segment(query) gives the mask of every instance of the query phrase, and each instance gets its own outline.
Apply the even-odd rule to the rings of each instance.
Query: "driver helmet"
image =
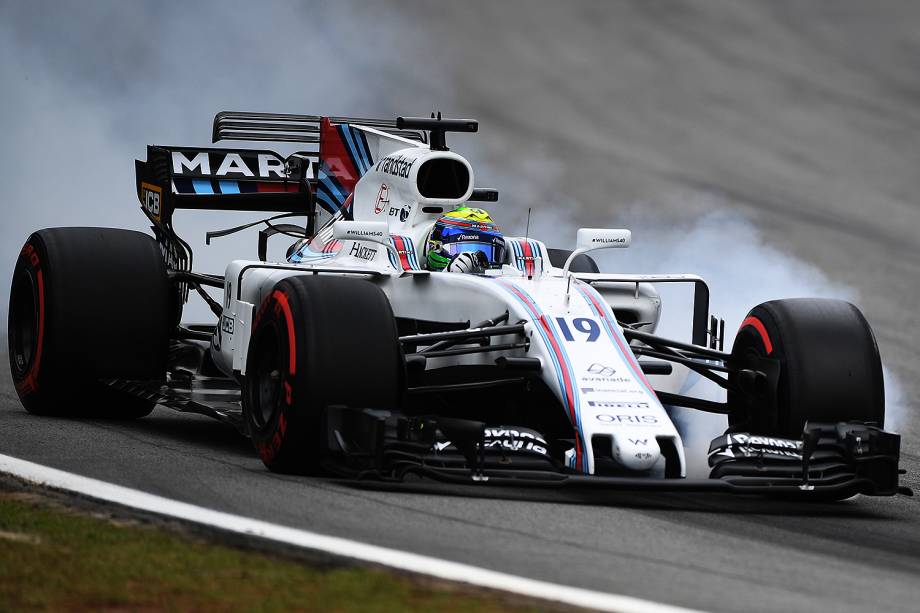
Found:
[[[483,254],[477,257],[490,267],[500,266],[505,260],[505,243],[502,233],[486,210],[464,206],[443,215],[435,223],[429,235],[426,246],[426,256],[428,268],[434,271],[444,270],[452,259],[462,253]]]

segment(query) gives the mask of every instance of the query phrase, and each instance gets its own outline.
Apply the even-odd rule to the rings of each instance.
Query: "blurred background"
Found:
[[[451,147],[472,160],[478,186],[499,188],[502,200],[491,212],[508,233],[523,233],[528,207],[532,208],[531,234],[554,247],[570,246],[579,225],[632,228],[633,248],[599,255],[603,268],[631,272],[695,272],[709,280],[715,309],[732,333],[748,308],[766,299],[807,295],[846,298],[860,305],[875,328],[888,372],[890,425],[908,434],[920,431],[908,408],[920,396],[917,313],[920,213],[917,206],[920,117],[920,4],[908,1],[581,1],[167,2],[0,2],[0,161],[4,170],[0,210],[0,280],[6,288],[16,256],[29,231],[52,225],[93,225],[146,229],[134,191],[134,158],[144,158],[146,143],[208,146],[213,115],[222,110],[370,116],[425,115],[432,111],[480,120],[480,134],[452,136]],[[197,269],[218,274],[231,257],[256,257],[255,233],[233,236],[204,249],[204,232],[257,218],[253,215],[184,212],[176,216],[176,227],[196,248]],[[0,315],[6,319],[6,297],[0,299]]]

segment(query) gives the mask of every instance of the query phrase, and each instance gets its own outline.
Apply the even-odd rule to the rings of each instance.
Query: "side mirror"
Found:
[[[610,248],[625,248],[630,246],[631,242],[631,230],[625,229],[580,228],[577,232],[576,245],[576,249],[583,253],[592,250]]]
[[[384,222],[370,221],[355,221],[339,220],[333,224],[333,232],[332,237],[337,240],[346,241],[358,241],[373,242],[382,245],[394,256],[396,261],[400,260],[399,254],[391,243],[388,224]]]
[[[563,267],[563,275],[567,275],[571,264],[577,256],[589,251],[612,248],[627,248],[631,243],[631,230],[625,229],[580,228],[577,232],[576,248],[567,259]]]
[[[627,248],[631,243],[631,230],[624,229],[580,228],[577,232],[576,243],[576,248],[567,259],[563,267],[563,276],[568,278],[566,294],[567,299],[571,283],[570,267],[575,258],[584,253],[595,250],[613,248]]]
[[[333,238],[339,240],[343,240],[365,241],[378,243],[384,245],[388,245],[390,236],[387,222],[367,221],[351,221],[341,220],[333,223]]]

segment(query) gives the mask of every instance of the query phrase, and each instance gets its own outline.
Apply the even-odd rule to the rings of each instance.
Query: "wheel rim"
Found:
[[[35,297],[35,289],[32,277],[27,271],[21,271],[14,279],[11,290],[9,324],[9,339],[11,362],[16,375],[21,376],[28,372],[32,366],[32,362],[37,351],[38,331],[38,315]]]
[[[274,324],[268,324],[261,332],[255,353],[254,384],[254,398],[253,417],[258,427],[262,428],[271,423],[279,409],[282,396],[282,373],[285,366],[283,362],[283,353],[277,328]]]

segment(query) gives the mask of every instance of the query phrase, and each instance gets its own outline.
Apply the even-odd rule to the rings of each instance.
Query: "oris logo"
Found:
[[[610,414],[599,414],[594,417],[600,422],[611,424],[649,425],[654,425],[659,423],[657,417],[652,415]]]

